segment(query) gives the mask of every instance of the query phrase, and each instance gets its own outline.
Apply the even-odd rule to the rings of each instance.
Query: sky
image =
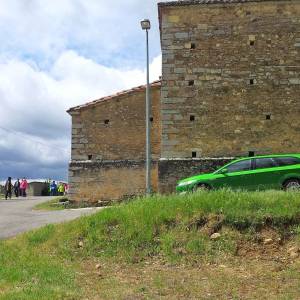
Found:
[[[8,176],[34,178],[54,178],[58,180],[66,180],[71,146],[71,117],[65,112],[69,108],[126,89],[145,83],[145,32],[141,30],[140,21],[145,18],[150,18],[152,25],[150,32],[150,80],[157,80],[161,73],[161,55],[158,23],[157,0],[50,0],[0,0],[0,168],[0,181]]]

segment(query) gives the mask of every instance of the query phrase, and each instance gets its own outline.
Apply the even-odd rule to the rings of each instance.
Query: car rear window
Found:
[[[255,169],[270,168],[278,166],[278,163],[273,160],[275,159],[271,158],[258,158],[256,159],[255,160]]]
[[[291,165],[300,164],[300,159],[296,157],[277,157],[275,158],[274,158],[278,165],[281,166],[287,166]]]
[[[232,164],[228,166],[227,165],[227,169],[229,173],[233,172],[246,171],[251,169],[251,160],[243,160],[245,161],[240,161]]]

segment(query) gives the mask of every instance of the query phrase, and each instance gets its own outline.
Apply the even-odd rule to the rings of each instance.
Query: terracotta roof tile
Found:
[[[106,101],[112,100],[119,96],[127,95],[136,92],[141,91],[144,89],[146,89],[146,85],[142,85],[131,89],[118,92],[112,95],[101,98],[84,104],[70,108],[70,109],[66,111],[69,113],[80,110],[87,107],[93,106]],[[160,80],[150,83],[151,87],[157,87],[161,86],[161,82]]]

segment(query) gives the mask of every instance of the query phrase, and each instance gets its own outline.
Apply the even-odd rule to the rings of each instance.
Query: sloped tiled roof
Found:
[[[122,96],[129,95],[129,94],[137,92],[142,91],[145,89],[146,89],[146,85],[142,85],[128,90],[124,90],[112,95],[101,98],[84,104],[70,108],[70,109],[66,111],[69,113],[83,109],[88,107],[93,106],[106,101],[112,100],[120,96]],[[157,87],[161,86],[161,81],[159,80],[157,81],[155,81],[150,84],[151,87]]]

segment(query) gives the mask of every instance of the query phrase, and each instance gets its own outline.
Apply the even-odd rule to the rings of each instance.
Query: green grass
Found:
[[[73,209],[82,208],[91,207],[88,202],[75,203],[71,203],[69,202],[67,197],[65,196],[59,196],[50,200],[36,205],[33,209],[36,210],[42,210],[51,211],[56,210]]]
[[[66,205],[61,203],[62,199],[63,201],[67,200],[65,201],[69,200],[64,196],[59,196],[55,198],[45,202],[38,204],[33,208],[36,210],[62,210],[66,208]]]
[[[46,254],[37,249],[36,245],[40,244],[47,237],[42,237],[47,230],[43,229],[38,233],[36,232],[28,235],[27,238],[23,237],[15,241],[3,242],[0,243],[0,299],[18,299],[27,300],[52,299],[74,299],[75,296],[80,294],[75,282],[75,273],[73,269],[63,265],[63,261],[54,256],[51,256],[50,253]]]
[[[300,193],[271,192],[258,192],[250,193],[222,190],[211,192],[203,192],[181,196],[155,196],[148,198],[142,198],[105,209],[95,214],[64,224],[47,226],[40,229],[0,243],[0,299],[80,299],[90,288],[86,289],[76,274],[82,272],[80,265],[92,259],[122,265],[140,264],[157,259],[165,263],[191,265],[195,262],[204,264],[209,263],[227,262],[229,257],[235,258],[240,241],[246,242],[264,227],[274,229],[284,238],[300,244]],[[210,239],[210,228],[221,233],[221,237],[215,241]],[[99,278],[90,278],[97,285]],[[229,286],[240,286],[236,283],[228,283]],[[160,285],[160,279],[154,285]],[[296,284],[300,283],[296,277]],[[90,268],[87,274],[92,272]]]
[[[205,235],[199,235],[197,225],[205,222],[217,215],[221,216],[223,226],[227,226],[233,230],[258,230],[267,225],[283,230],[290,226],[300,224],[300,194],[279,192],[236,193],[228,191],[217,191],[219,192],[193,194],[186,196],[174,196],[166,197],[156,196],[146,199],[141,199],[106,210],[98,214],[82,220],[80,225],[82,229],[78,238],[83,239],[86,245],[84,252],[88,255],[98,252],[97,249],[102,249],[103,255],[119,257],[136,260],[162,253],[167,256],[179,248],[186,247],[185,251],[200,252],[205,252],[209,250],[214,253],[214,248],[221,249],[225,248],[232,249],[232,245],[222,245],[223,241],[216,241],[221,244],[215,248],[215,243],[211,243]],[[226,240],[231,239],[228,231]]]

